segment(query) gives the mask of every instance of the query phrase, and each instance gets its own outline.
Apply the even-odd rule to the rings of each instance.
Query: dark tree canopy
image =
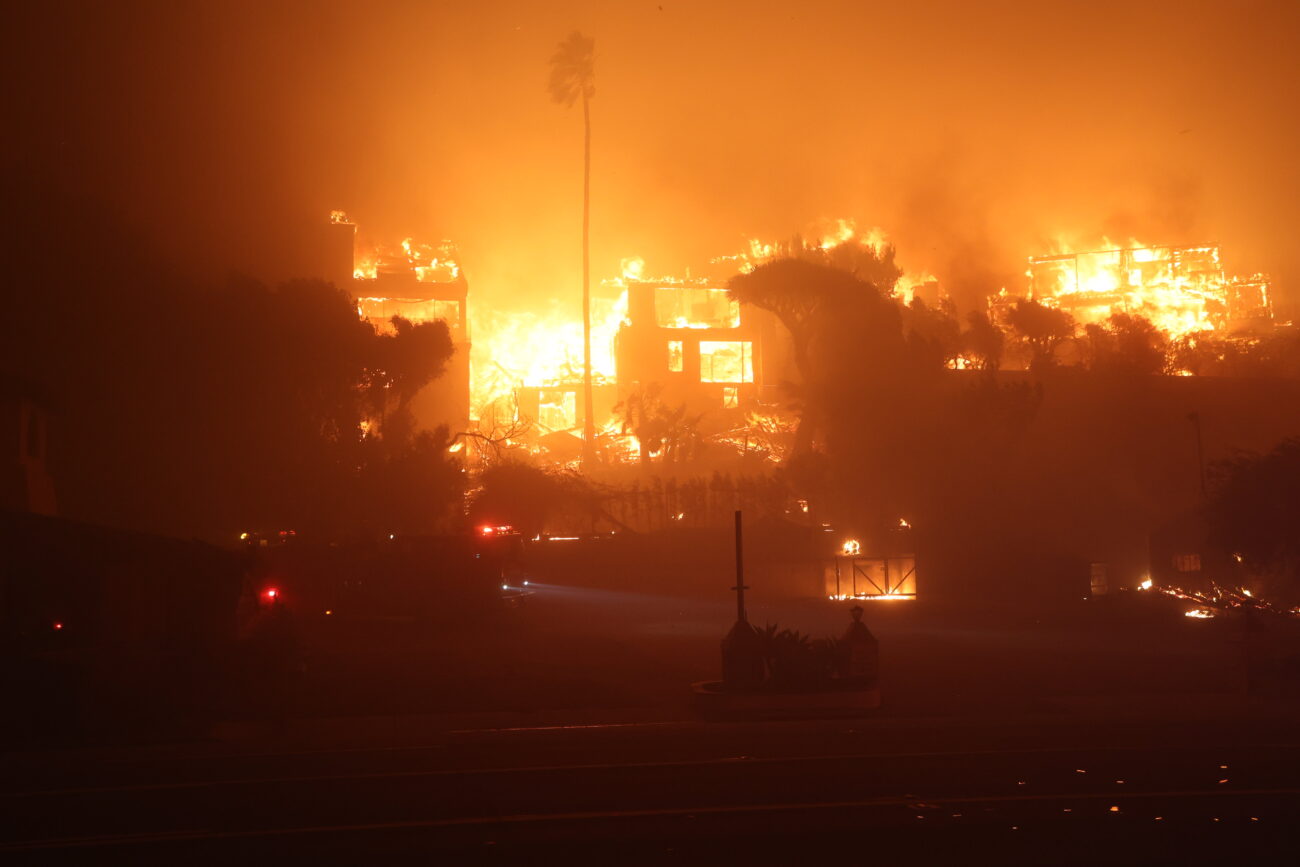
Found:
[[[1005,342],[1005,335],[989,318],[985,312],[977,310],[967,314],[968,329],[962,333],[962,348],[964,356],[979,369],[994,371],[1000,368]]]
[[[1090,369],[1102,372],[1154,375],[1165,372],[1169,339],[1145,317],[1115,312],[1103,326],[1092,324],[1085,327]]]
[[[321,281],[292,281],[273,287],[245,277],[210,283],[168,266],[110,213],[87,202],[66,202],[53,195],[30,204],[33,218],[14,225],[14,239],[30,252],[5,283],[5,303],[14,316],[3,317],[0,370],[39,385],[55,406],[50,426],[50,464],[62,514],[70,518],[172,534],[227,539],[244,530],[336,531],[377,510],[373,500],[361,495],[367,473],[379,471],[374,442],[363,438],[360,423],[372,413],[367,392],[375,383],[386,384],[396,407],[443,370],[451,345],[443,324],[399,325],[396,337],[381,337],[359,317],[349,293]],[[448,462],[445,455],[408,425],[400,437],[386,437],[384,463],[403,462],[407,478],[439,476]],[[446,484],[427,488],[450,497]],[[67,245],[70,234],[86,243]]]
[[[481,474],[479,490],[475,493],[470,508],[470,516],[474,525],[510,525],[525,536],[532,536],[547,530],[549,521],[557,514],[589,511],[591,504],[591,490],[580,478],[567,473],[551,472],[517,461],[505,460],[491,466]]]
[[[874,331],[901,334],[901,318],[897,306],[876,287],[847,271],[827,264],[792,258],[782,258],[759,265],[753,271],[733,277],[728,284],[728,292],[738,301],[768,310],[775,314],[791,334],[797,364],[807,383],[820,379],[818,363],[822,356],[814,345],[828,339],[843,326],[846,313],[869,322]]]
[[[1016,302],[1010,309],[1008,316],[1009,325],[1024,339],[1031,349],[1031,369],[1041,369],[1055,364],[1055,349],[1074,334],[1074,320],[1069,314],[1031,299],[1023,299]]]

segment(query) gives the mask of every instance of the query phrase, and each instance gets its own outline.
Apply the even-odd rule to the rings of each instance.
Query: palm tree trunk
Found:
[[[584,398],[584,440],[582,456],[584,468],[589,465],[594,455],[595,430],[593,400],[591,323],[590,314],[589,257],[590,175],[591,134],[588,99],[584,93],[583,99],[584,133],[583,241],[583,298],[584,370],[583,382]]]

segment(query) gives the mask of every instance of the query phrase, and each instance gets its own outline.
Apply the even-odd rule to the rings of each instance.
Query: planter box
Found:
[[[825,690],[794,692],[752,691],[748,692],[723,692],[721,681],[692,683],[692,708],[704,717],[735,718],[784,718],[854,716],[865,715],[882,706],[878,682],[845,683]]]

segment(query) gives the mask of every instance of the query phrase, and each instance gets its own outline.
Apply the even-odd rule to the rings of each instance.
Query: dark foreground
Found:
[[[884,709],[856,721],[705,722],[693,718],[685,700],[689,682],[717,676],[719,638],[735,615],[729,602],[541,585],[531,603],[488,621],[435,627],[412,622],[365,623],[332,616],[304,622],[306,668],[265,703],[242,706],[208,728],[153,745],[148,734],[30,743],[2,758],[0,863],[327,863],[366,864],[445,859],[447,863],[804,863],[809,859],[894,863],[1084,864],[1297,863],[1295,819],[1300,813],[1300,704],[1283,668],[1256,683],[1245,676],[1243,646],[1231,621],[1192,622],[1180,612],[1094,605],[1029,616],[900,606],[872,610],[870,623],[882,642]],[[758,598],[750,616],[834,635],[848,622],[842,604],[773,602]]]
[[[816,855],[863,861],[994,863],[1294,863],[1300,799],[1300,739],[1291,714],[1275,702],[1188,706],[1169,700],[1151,707],[1000,718],[993,713],[960,719],[880,717],[860,720],[710,724],[678,719],[561,722],[461,717],[382,719],[329,726],[289,724],[276,730],[247,728],[222,741],[173,747],[29,754],[6,761],[4,863],[372,863],[444,856],[456,863],[642,863],[772,861]]]

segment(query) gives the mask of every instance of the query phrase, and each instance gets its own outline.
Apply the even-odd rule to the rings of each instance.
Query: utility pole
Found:
[[[737,509],[735,516],[736,584],[732,589],[737,593],[737,621],[722,642],[722,665],[724,690],[741,692],[757,688],[764,681],[765,669],[764,652],[759,635],[748,622],[743,591],[749,588],[744,584],[743,558],[742,513]]]

